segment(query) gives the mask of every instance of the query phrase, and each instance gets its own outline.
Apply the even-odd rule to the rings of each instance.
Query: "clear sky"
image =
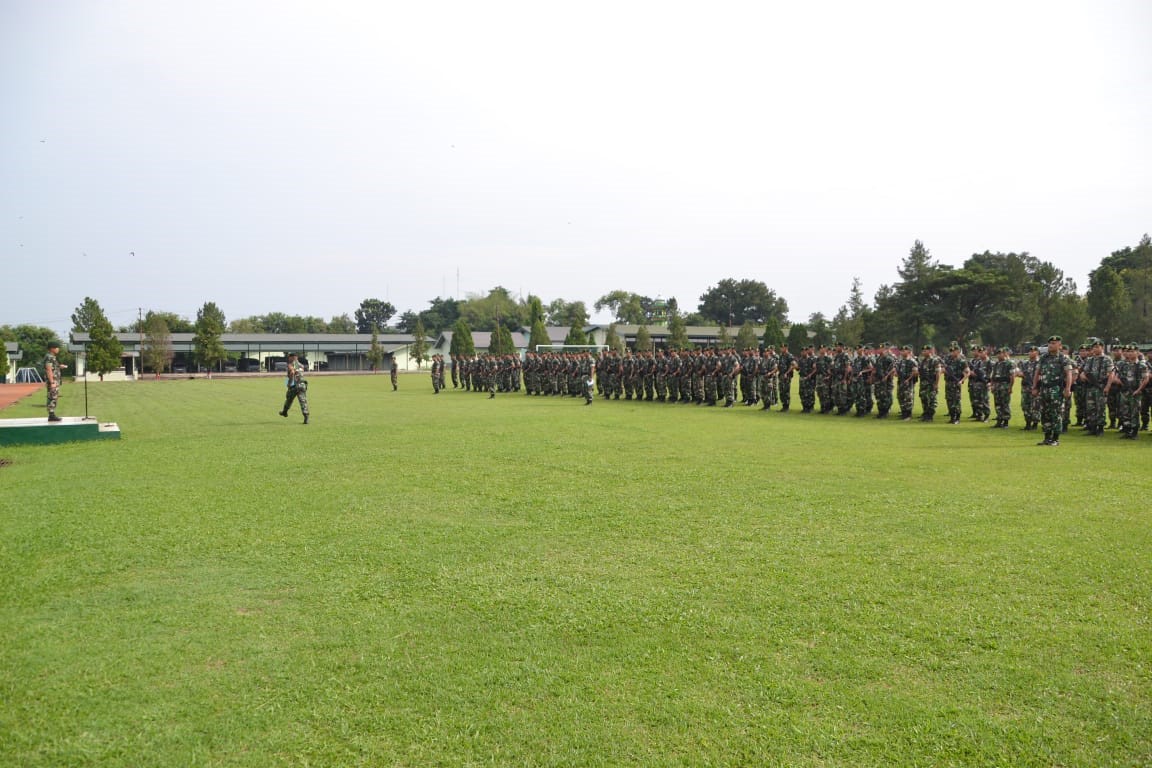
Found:
[[[975,251],[1025,251],[1059,266],[1085,290],[1088,272],[1113,250],[1136,243],[1152,226],[1152,7],[1148,0],[1038,0],[759,2],[430,2],[74,0],[0,0],[0,324],[32,323],[67,332],[71,313],[87,295],[98,300],[116,326],[132,322],[139,306],[193,317],[204,301],[214,301],[230,319],[273,312],[329,317],[349,313],[369,296],[419,311],[436,295],[465,297],[501,284],[514,292],[592,303],[614,288],[677,300],[691,311],[704,291],[724,277],[760,279],[788,301],[794,321],[844,304],[855,274],[870,299],[919,238],[940,262],[958,266]]]

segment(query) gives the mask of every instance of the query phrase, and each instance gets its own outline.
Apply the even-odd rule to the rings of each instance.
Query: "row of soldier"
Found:
[[[922,421],[934,420],[942,381],[949,424],[959,424],[963,394],[967,391],[974,420],[989,422],[995,404],[995,429],[1009,427],[1015,381],[1022,378],[1021,401],[1026,431],[1044,428],[1044,445],[1058,444],[1060,434],[1067,431],[1075,404],[1076,423],[1093,435],[1101,435],[1106,428],[1117,429],[1130,440],[1148,427],[1152,401],[1148,363],[1134,343],[1116,348],[1106,356],[1102,342],[1082,345],[1078,355],[1072,355],[1058,336],[1050,338],[1046,352],[1032,347],[1027,360],[1016,362],[1007,348],[972,347],[967,358],[955,342],[941,358],[929,344],[915,357],[910,346],[860,345],[854,351],[842,344],[807,346],[795,357],[784,344],[778,351],[697,349],[684,351],[624,352],[605,350],[597,358],[586,352],[528,353],[521,364],[519,356],[459,356],[451,365],[453,386],[490,393],[524,391],[528,395],[584,396],[590,404],[593,384],[602,398],[733,407],[738,399],[746,405],[790,410],[793,379],[797,379],[801,411],[862,417],[887,418],[895,405],[902,420],[911,420],[918,395]],[[439,387],[443,387],[443,362],[439,362]]]

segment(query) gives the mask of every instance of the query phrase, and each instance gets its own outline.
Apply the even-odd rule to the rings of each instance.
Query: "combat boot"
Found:
[[[309,415],[304,413],[303,418],[303,424],[307,425],[309,422]]]
[[[287,414],[286,410],[281,410],[283,411],[278,412],[279,415],[286,418],[288,414]]]

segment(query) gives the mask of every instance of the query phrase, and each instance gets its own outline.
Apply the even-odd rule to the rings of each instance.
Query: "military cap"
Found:
[[[949,344],[948,348],[950,351],[953,350],[959,350],[959,345],[954,341]]]
[[[58,340],[54,339],[48,343],[46,348],[49,349],[59,348],[62,346]]]
[[[932,349],[932,345],[928,344],[926,344],[922,346],[922,351],[927,351]]]
[[[901,347],[902,352],[904,350],[911,351],[912,347],[906,344]]]
[[[1103,346],[1103,343],[1104,344],[1102,340],[1098,338],[1093,340],[1092,344],[1089,346],[1093,347],[1098,346]]]
[[[1047,340],[1049,343],[1054,342],[1062,342],[1062,337],[1058,335],[1052,335]]]

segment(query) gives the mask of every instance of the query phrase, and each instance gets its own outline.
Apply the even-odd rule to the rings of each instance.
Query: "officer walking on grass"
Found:
[[[279,414],[283,417],[287,417],[289,408],[292,406],[293,400],[299,400],[304,425],[309,423],[309,411],[307,395],[308,382],[304,380],[304,367],[298,360],[297,353],[288,353],[286,380],[287,390],[285,402]]]

